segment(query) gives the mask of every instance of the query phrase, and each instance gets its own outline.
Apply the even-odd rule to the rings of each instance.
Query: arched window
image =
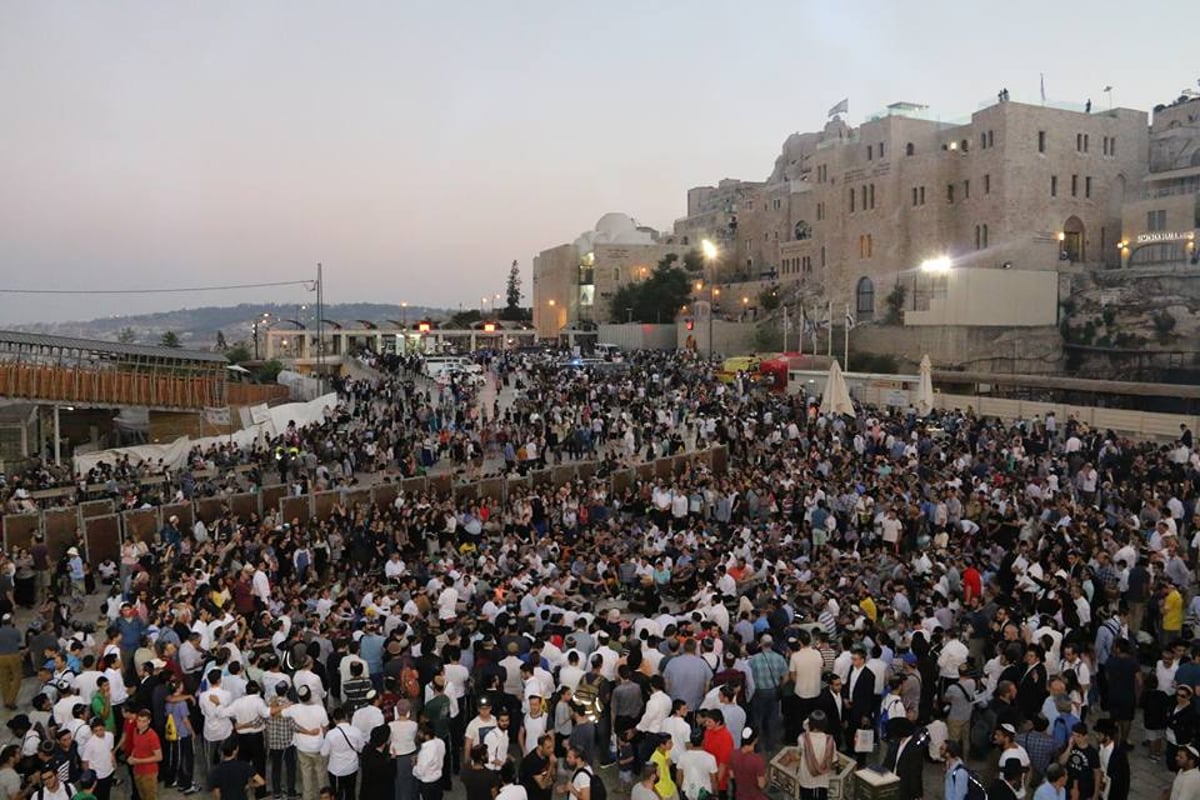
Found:
[[[620,284],[621,280],[621,267],[613,267],[613,280],[614,284]]]
[[[797,241],[810,239],[812,234],[810,225],[804,220],[799,220],[794,227],[794,237]]]
[[[873,283],[870,278],[863,276],[858,282],[856,288],[856,315],[858,320],[863,321],[873,320],[875,296]]]
[[[909,142],[906,146],[906,156],[913,156],[915,153],[915,147],[913,143]]]

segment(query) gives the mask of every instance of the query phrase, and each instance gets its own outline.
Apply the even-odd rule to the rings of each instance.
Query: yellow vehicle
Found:
[[[732,357],[725,359],[717,373],[718,380],[725,383],[732,383],[739,371],[751,376],[757,375],[762,358],[756,355]]]

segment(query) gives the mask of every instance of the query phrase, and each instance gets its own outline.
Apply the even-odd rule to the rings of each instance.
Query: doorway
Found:
[[[1073,263],[1085,261],[1085,230],[1082,221],[1076,216],[1070,216],[1064,224],[1063,231],[1064,235],[1062,245],[1062,250],[1065,255],[1065,259]]]

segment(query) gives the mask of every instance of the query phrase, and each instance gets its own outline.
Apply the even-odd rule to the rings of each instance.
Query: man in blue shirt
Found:
[[[1052,763],[1047,768],[1044,782],[1035,791],[1033,800],[1065,800],[1066,794],[1067,773],[1063,767],[1056,763]]]
[[[942,754],[945,764],[944,795],[945,800],[966,800],[969,782],[969,773],[961,757],[961,744],[956,741],[946,741],[942,747]]]

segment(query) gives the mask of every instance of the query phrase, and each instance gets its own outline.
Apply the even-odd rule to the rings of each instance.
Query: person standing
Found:
[[[14,626],[12,613],[4,613],[0,620],[0,688],[6,708],[11,711],[17,710],[17,701],[23,676],[22,657],[23,644],[21,632]]]
[[[248,762],[238,758],[239,753],[238,738],[230,737],[221,743],[220,748],[221,761],[210,771],[207,781],[208,788],[216,800],[247,800],[247,789],[252,788],[256,790],[265,786],[265,778]]]
[[[807,730],[798,736],[799,755],[799,764],[797,770],[797,781],[800,787],[801,800],[824,800],[828,795],[831,775],[837,770],[837,738],[828,732],[828,717],[824,711],[817,709],[807,719]]]
[[[139,800],[158,800],[158,779],[159,765],[162,760],[162,746],[158,735],[151,727],[151,713],[149,709],[141,709],[137,712],[135,725],[125,744],[127,757],[126,762],[132,769],[134,783]]]
[[[90,722],[92,735],[87,739],[80,752],[80,757],[84,768],[92,770],[96,775],[96,785],[94,790],[97,800],[109,800],[116,766],[115,745],[115,736],[105,728],[104,719],[94,718]]]
[[[1169,797],[1164,791],[1163,800],[1189,800],[1200,797],[1200,755],[1200,750],[1194,745],[1190,744],[1180,749],[1176,754],[1178,771],[1170,789]]]
[[[292,720],[296,727],[294,738],[298,768],[300,773],[303,800],[317,800],[319,792],[325,781],[324,769],[321,752],[324,731],[330,722],[324,707],[315,700],[308,686],[301,686],[297,691],[298,703],[285,706],[281,705],[274,706],[271,710],[272,716],[283,716]]]
[[[765,634],[760,638],[760,650],[748,660],[755,688],[750,700],[749,719],[750,727],[762,732],[761,744],[765,752],[774,750],[774,738],[781,729],[780,702],[781,685],[788,672],[788,663],[780,654],[773,649],[773,637],[769,634]]]
[[[367,744],[362,753],[360,761],[361,782],[360,795],[361,800],[379,796],[381,792],[386,798],[388,787],[394,787],[396,782],[396,760],[391,757],[388,751],[390,735],[390,729],[385,725],[374,728],[369,734]]]
[[[1094,800],[1100,782],[1101,774],[1099,755],[1096,747],[1091,744],[1086,723],[1077,723],[1073,729],[1069,747],[1059,756],[1059,763],[1065,767],[1068,777],[1067,790],[1070,795],[1081,800]]]
[[[447,755],[445,742],[437,735],[429,724],[425,723],[420,726],[418,733],[419,747],[413,771],[413,775],[418,783],[421,800],[442,800],[443,763]]]
[[[788,678],[792,684],[794,696],[793,708],[785,723],[785,738],[790,742],[800,734],[800,726],[816,708],[822,689],[822,676],[824,669],[824,660],[820,652],[811,645],[811,636],[809,631],[801,629],[794,640],[789,640],[789,645],[794,641],[797,646],[789,660]]]
[[[759,738],[756,731],[748,727],[742,731],[742,745],[730,755],[730,770],[735,782],[735,800],[766,800],[765,788],[767,784],[766,763],[764,758],[755,751]]]
[[[1095,729],[1100,739],[1099,758],[1101,773],[1101,796],[1106,800],[1128,800],[1131,784],[1131,777],[1128,752],[1123,742],[1116,740],[1117,726],[1109,719],[1101,719],[1095,723]]]
[[[345,707],[337,707],[332,713],[333,726],[324,737],[320,753],[327,761],[327,770],[329,778],[329,785],[333,787],[336,800],[357,800],[356,782],[360,763],[359,755],[367,743],[361,732],[347,721]]]

